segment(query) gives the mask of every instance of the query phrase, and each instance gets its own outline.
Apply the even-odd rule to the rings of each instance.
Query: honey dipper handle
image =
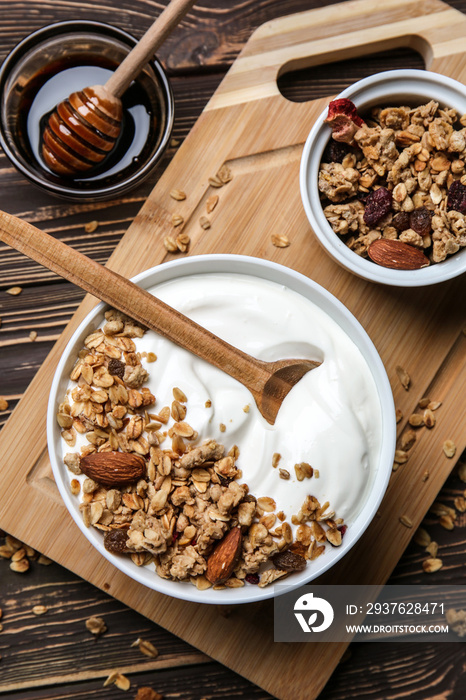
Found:
[[[248,387],[254,395],[261,392],[270,375],[269,364],[256,359],[237,349],[119,274],[103,266],[39,229],[7,213],[0,211],[0,240],[29,257],[103,301],[108,303],[139,322],[219,368]]]
[[[137,76],[159,47],[194,4],[196,0],[172,0],[154,22],[105,84],[105,88],[116,97],[121,97],[132,81]]]

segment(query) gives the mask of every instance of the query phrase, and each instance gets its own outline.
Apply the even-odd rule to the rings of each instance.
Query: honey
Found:
[[[25,131],[32,155],[44,171],[55,177],[41,156],[42,135],[51,113],[59,102],[67,98],[71,93],[93,85],[104,85],[117,66],[105,57],[74,55],[72,62],[64,59],[50,63],[30,81],[24,90],[20,113],[25,116]],[[138,163],[150,136],[151,129],[156,129],[161,119],[154,112],[158,106],[151,101],[138,81],[134,81],[122,97],[123,113],[121,133],[113,149],[103,161],[90,170],[72,177],[66,178],[76,183],[84,180],[90,183],[101,179],[115,176]]]

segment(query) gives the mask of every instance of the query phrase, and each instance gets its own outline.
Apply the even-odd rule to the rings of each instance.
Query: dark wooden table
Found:
[[[0,636],[0,694],[7,698],[71,699],[123,697],[116,686],[103,687],[104,680],[113,669],[122,669],[132,684],[127,696],[134,697],[138,686],[150,686],[166,697],[185,700],[250,698],[265,700],[271,696],[53,562],[46,567],[33,555],[29,572],[22,574],[11,571],[8,559],[0,559],[0,606],[3,611]],[[104,264],[159,177],[254,28],[271,18],[333,3],[308,0],[201,0],[158,54],[170,76],[177,104],[173,140],[161,166],[145,184],[122,199],[94,205],[75,205],[56,200],[33,188],[0,153],[0,207],[35,224]],[[0,249],[0,395],[8,400],[8,409],[0,413],[2,426],[83,297],[83,292],[3,245]],[[351,645],[321,696],[321,700],[411,698],[415,700],[463,700],[466,695],[466,660],[463,644],[360,643]],[[78,0],[0,0],[0,33],[2,58],[25,35],[50,22],[71,19],[93,19],[112,23],[139,37],[166,3],[143,0],[97,0],[91,3]],[[283,76],[280,87],[286,97],[299,101],[333,94],[360,78],[386,68],[424,67],[420,56],[407,48]],[[424,524],[436,542],[445,566],[427,580],[439,583],[465,583],[466,513],[458,516],[454,530],[444,530],[432,512]],[[391,579],[390,583],[425,583],[428,576],[421,568],[426,553],[414,542],[407,549]],[[438,500],[451,505],[466,487],[455,471],[445,484]],[[92,615],[103,617],[109,630],[97,640],[86,629],[84,621]],[[139,638],[152,642],[159,651],[158,659],[148,658],[130,644]],[[87,233],[84,226],[95,219],[100,224],[95,232]],[[449,4],[466,13],[466,0],[455,0]],[[47,613],[38,617],[31,609],[37,605],[47,606]],[[10,296],[5,291],[16,285],[23,289],[19,296]],[[4,544],[6,533],[0,533],[0,545]]]

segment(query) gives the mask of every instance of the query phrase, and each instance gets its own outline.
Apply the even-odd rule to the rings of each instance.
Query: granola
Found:
[[[77,449],[65,453],[63,460],[70,473],[70,491],[80,502],[79,506],[85,525],[100,530],[104,536],[104,546],[115,555],[129,556],[137,567],[152,564],[160,577],[177,581],[189,581],[203,591],[212,585],[206,577],[208,560],[216,547],[233,528],[241,528],[242,538],[240,555],[229,578],[214,587],[235,588],[253,581],[262,587],[289,573],[272,561],[273,556],[289,550],[304,564],[323,553],[325,541],[338,547],[341,543],[343,521],[311,495],[307,497],[296,517],[301,529],[294,538],[292,528],[283,515],[277,528],[276,502],[268,496],[254,497],[246,484],[241,482],[242,473],[237,463],[241,452],[235,444],[229,449],[212,439],[201,439],[189,421],[188,398],[180,387],[173,387],[173,404],[155,410],[156,398],[145,385],[149,375],[143,363],[135,341],[146,332],[142,326],[113,308],[105,313],[105,324],[86,338],[70,376],[72,383],[58,409],[57,420],[66,444]],[[126,478],[130,465],[142,459],[145,465],[142,475]],[[312,467],[304,462],[294,467],[302,479],[312,477]],[[99,482],[106,460],[114,462],[114,467]],[[304,540],[306,545],[302,547],[304,523],[313,524]]]
[[[432,99],[429,103],[412,108],[407,106],[382,106],[372,108],[365,122],[358,117],[350,131],[351,139],[342,139],[340,132],[334,133],[337,144],[332,140],[323,155],[318,180],[324,214],[335,233],[358,255],[368,258],[368,247],[376,240],[383,238],[398,240],[424,252],[430,263],[440,263],[466,246],[466,115],[461,116],[454,109],[443,108]],[[373,195],[383,189],[386,193],[384,207],[370,201]]]

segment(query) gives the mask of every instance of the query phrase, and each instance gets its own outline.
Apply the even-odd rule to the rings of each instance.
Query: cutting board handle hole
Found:
[[[346,87],[361,79],[386,69],[388,60],[393,69],[425,69],[427,60],[423,58],[420,51],[428,58],[420,45],[418,51],[408,47],[394,48],[384,51],[322,64],[296,68],[297,60],[292,61],[282,67],[277,82],[280,93],[288,100],[294,102],[305,102],[334,95]],[[325,72],[322,71],[322,65],[325,65]],[[305,58],[299,61],[303,65]]]

